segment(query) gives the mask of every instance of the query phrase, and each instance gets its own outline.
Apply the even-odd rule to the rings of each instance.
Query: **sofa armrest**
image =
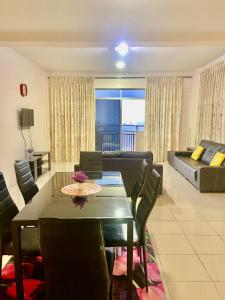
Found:
[[[202,167],[198,167],[198,178],[197,178],[199,186],[199,190],[202,192],[225,192],[225,166],[216,167],[208,166],[200,166]]]
[[[79,164],[75,164],[74,167],[74,171],[77,172],[75,171],[80,171],[80,165]]]
[[[192,155],[193,151],[175,151],[174,154],[175,156],[179,156],[190,157]]]

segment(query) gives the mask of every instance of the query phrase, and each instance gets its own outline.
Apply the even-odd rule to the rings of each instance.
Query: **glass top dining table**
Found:
[[[30,225],[37,226],[40,218],[87,219],[92,218],[99,219],[103,223],[127,223],[127,283],[127,299],[132,299],[132,285],[133,235],[133,218],[123,182],[120,172],[85,172],[88,176],[88,182],[97,184],[101,186],[101,190],[95,194],[86,196],[85,198],[75,197],[62,193],[61,189],[65,186],[72,184],[72,173],[66,172],[56,172],[53,176],[23,209],[17,215],[12,221],[12,229],[13,241],[15,252],[14,259],[15,263],[17,290],[17,300],[24,300],[23,293],[22,274],[21,265],[22,261],[20,245],[20,234],[21,226],[28,226]]]

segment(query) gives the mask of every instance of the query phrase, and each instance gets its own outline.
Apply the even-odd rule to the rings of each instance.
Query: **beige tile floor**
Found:
[[[169,165],[165,163],[164,168],[163,196],[158,198],[155,206],[147,224],[151,236],[164,283],[166,290],[168,300],[218,300],[225,299],[225,193],[199,193],[188,181]]]
[[[158,198],[147,225],[151,236],[161,274],[166,290],[167,300],[225,300],[225,193],[199,193],[190,183],[168,164],[164,164],[164,170],[163,195]],[[37,183],[40,189],[56,171],[73,171],[74,163],[53,163],[51,172],[48,172],[38,179]],[[23,205],[23,199],[16,185],[10,188],[10,192],[13,198],[17,200],[17,204],[20,209]]]

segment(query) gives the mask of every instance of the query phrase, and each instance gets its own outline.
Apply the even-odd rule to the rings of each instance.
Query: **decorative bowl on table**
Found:
[[[72,175],[72,179],[74,182],[73,184],[65,186],[61,189],[61,192],[68,195],[75,196],[80,196],[82,197],[98,193],[101,189],[101,186],[98,185],[94,183],[86,182],[88,178],[86,174],[82,171],[77,171],[79,172],[74,172]]]
[[[61,190],[62,193],[73,196],[86,196],[98,193],[102,189],[101,186],[98,185],[94,183],[87,183],[83,182],[85,183],[75,183],[70,185],[64,186]]]

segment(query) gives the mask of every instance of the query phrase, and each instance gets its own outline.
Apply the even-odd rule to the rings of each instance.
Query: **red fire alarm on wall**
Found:
[[[21,85],[20,83],[20,93],[22,97],[28,96],[27,95],[27,85],[22,83]]]

